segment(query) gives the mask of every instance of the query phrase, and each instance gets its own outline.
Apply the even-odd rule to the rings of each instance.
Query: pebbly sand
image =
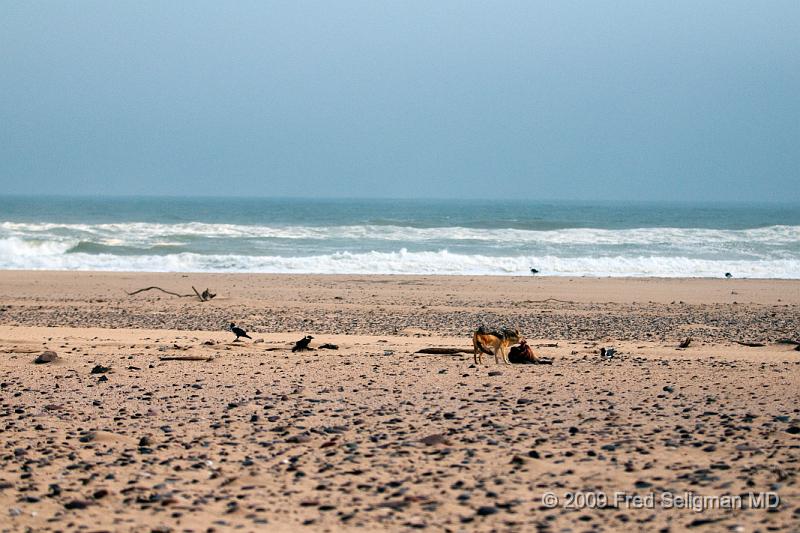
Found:
[[[309,531],[430,529],[434,531],[635,530],[790,531],[800,529],[800,351],[782,340],[800,340],[800,281],[746,280],[234,275],[31,272],[5,271],[0,280],[0,530],[175,531],[240,530]],[[470,332],[479,324],[519,326],[538,355],[554,358],[554,365],[473,365],[472,355],[417,355],[422,347],[471,347]],[[183,293],[208,287],[219,296],[206,303],[151,291],[128,297],[125,292],[152,285]],[[333,342],[340,349],[290,353],[291,344],[306,334],[315,335],[311,347]],[[775,493],[781,502],[772,509],[755,508],[748,494]],[[236,343],[225,327],[231,320],[247,329],[255,340]],[[47,349],[59,353],[57,362],[36,365],[33,359]],[[615,347],[615,357],[600,358],[600,347]],[[677,347],[687,336],[693,339],[686,350]],[[190,355],[201,360],[161,360]]]

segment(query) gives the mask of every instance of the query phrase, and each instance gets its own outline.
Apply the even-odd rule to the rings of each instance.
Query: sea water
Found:
[[[699,204],[512,201],[487,199],[479,201],[407,200],[345,200],[130,197],[126,198],[12,197],[0,197],[0,269],[364,274],[531,275],[531,267],[548,276],[593,276],[722,277],[727,271],[737,278],[800,278],[800,206],[796,204]]]

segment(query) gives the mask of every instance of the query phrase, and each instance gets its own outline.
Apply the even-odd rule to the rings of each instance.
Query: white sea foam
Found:
[[[0,240],[0,269],[104,270],[109,271],[206,272],[314,273],[321,274],[434,274],[457,275],[529,275],[529,266],[534,265],[545,275],[580,276],[718,277],[726,271],[735,272],[737,277],[765,278],[800,278],[800,259],[762,260],[758,261],[744,260],[723,261],[681,257],[631,256],[580,257],[534,256],[508,256],[466,255],[451,253],[445,250],[426,252],[410,252],[406,251],[357,253],[343,252],[305,257],[253,256],[223,254],[207,255],[192,253],[123,256],[110,254],[67,253],[71,243],[33,242],[10,238]]]
[[[169,237],[200,237],[210,239],[231,239],[240,238],[300,240],[365,239],[401,242],[458,241],[523,244],[584,245],[662,245],[679,244],[685,246],[725,243],[755,243],[777,245],[800,242],[800,226],[779,225],[753,229],[731,230],[696,228],[671,228],[667,227],[624,229],[576,228],[553,230],[493,229],[478,229],[462,227],[421,228],[389,225],[301,226],[269,226],[201,223],[197,222],[177,224],[143,223],[90,224],[20,223],[3,222],[0,226],[0,237],[71,237],[91,240],[100,244],[148,244]]]
[[[3,221],[0,225],[0,269],[112,270],[119,271],[202,271],[395,274],[488,274],[507,275],[528,274],[532,266],[549,275],[692,277],[717,277],[730,270],[738,277],[800,278],[800,226],[777,226],[740,230],[685,228],[646,228],[617,230],[586,228],[550,230],[478,229],[459,227],[420,228],[388,225],[306,226],[267,226],[199,223],[168,224],[140,223],[92,224],[15,223]]]

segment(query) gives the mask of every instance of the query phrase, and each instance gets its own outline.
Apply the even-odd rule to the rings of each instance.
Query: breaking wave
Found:
[[[0,227],[0,269],[21,269],[189,272],[231,272],[363,274],[529,275],[532,266],[545,275],[585,276],[718,277],[729,271],[737,277],[772,278],[800,278],[800,226],[779,225],[750,229],[654,228],[622,229],[573,228],[552,230],[484,229],[461,227],[423,228],[391,225],[281,226],[193,223],[170,224],[152,223],[74,224],[1,222]]]

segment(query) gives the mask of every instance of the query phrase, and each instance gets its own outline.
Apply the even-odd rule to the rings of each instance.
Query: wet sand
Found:
[[[619,529],[796,530],[800,525],[800,352],[782,340],[800,340],[800,281],[346,276],[307,276],[0,272],[0,530],[172,530],[373,531],[409,529],[503,531]],[[426,346],[471,348],[470,331],[479,324],[519,326],[538,355],[553,358],[553,365],[473,365],[472,354],[428,355],[415,353]],[[676,497],[741,497],[744,509],[663,509],[665,492]],[[150,291],[127,297],[126,292],[152,285],[187,294],[207,287],[219,295],[209,303]],[[777,493],[781,503],[773,509],[754,509],[748,494]],[[243,326],[255,339],[236,343],[224,328],[231,320]],[[291,353],[292,343],[308,333],[315,351]],[[59,354],[54,363],[32,364],[46,348]],[[615,347],[614,358],[600,358],[600,347]],[[546,492],[560,498],[554,509],[546,506]],[[338,350],[318,350],[323,343],[338,344]],[[208,360],[163,360],[187,355]],[[686,350],[677,347],[687,336],[693,339]],[[582,493],[567,507],[568,493]],[[691,504],[714,506],[713,499]]]

